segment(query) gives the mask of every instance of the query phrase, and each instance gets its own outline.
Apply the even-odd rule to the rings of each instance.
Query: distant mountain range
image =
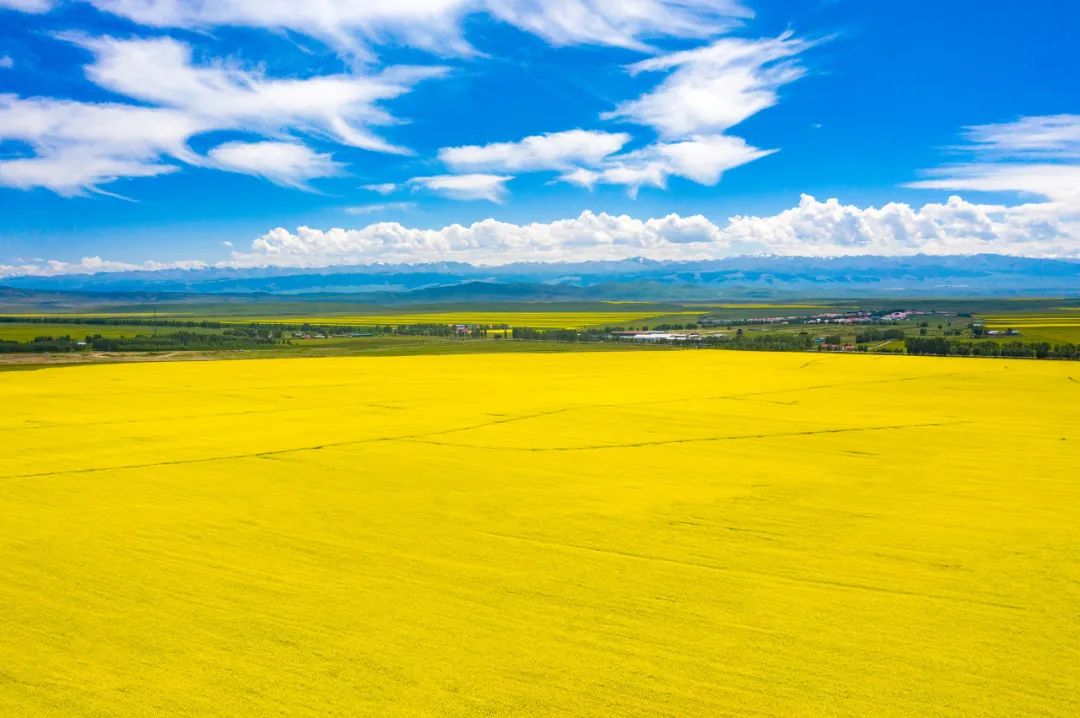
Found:
[[[223,299],[226,295],[328,299],[340,294],[342,299],[375,303],[461,301],[644,300],[837,298],[904,296],[1080,296],[1080,260],[1042,259],[987,255],[941,257],[920,255],[904,257],[867,256],[838,258],[748,257],[696,262],[663,262],[644,259],[570,264],[516,263],[493,268],[456,263],[401,265],[343,266],[318,269],[273,268],[140,271],[77,275],[9,277],[0,283],[12,289],[62,292],[218,295]],[[10,291],[5,301],[14,300]]]

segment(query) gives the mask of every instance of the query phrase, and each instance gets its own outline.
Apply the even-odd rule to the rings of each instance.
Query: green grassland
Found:
[[[282,339],[272,347],[258,347],[265,356],[320,356],[374,354],[448,354],[529,351],[575,351],[627,347],[627,343],[570,342],[548,341],[560,338],[546,335],[537,340],[513,341],[494,328],[486,337],[401,336],[391,333],[407,327],[465,325],[596,332],[606,328],[635,329],[694,329],[700,333],[753,341],[757,338],[810,337],[817,343],[855,344],[860,350],[903,352],[904,338],[864,339],[866,330],[884,329],[899,330],[906,336],[995,343],[1017,342],[1080,343],[1080,300],[1056,298],[1033,300],[908,300],[900,298],[856,301],[772,303],[524,302],[483,302],[398,306],[370,305],[345,301],[323,302],[273,301],[255,297],[250,301],[136,304],[107,309],[87,305],[60,312],[30,314],[0,304],[0,341],[29,342],[40,336],[69,336],[77,340],[95,334],[110,338],[165,335],[178,331],[217,335],[237,327],[256,325],[271,327]],[[922,312],[902,321],[879,324],[806,323],[806,318],[816,314],[900,310]],[[203,355],[229,357],[232,352],[203,346]],[[187,326],[201,321],[214,326]],[[352,333],[372,336],[345,336]]]
[[[292,339],[289,345],[274,351],[274,356],[365,356],[438,355],[523,352],[545,352],[643,350],[668,350],[672,347],[661,345],[629,346],[625,344],[546,341],[518,341],[495,339],[458,339],[439,337],[382,335],[370,337],[347,337],[322,340]]]
[[[0,322],[0,341],[14,341],[25,342],[41,336],[57,337],[68,336],[79,340],[88,335],[99,335],[110,338],[121,338],[152,334],[170,330],[165,328],[142,325],[110,325],[71,323],[14,322]],[[195,327],[185,329],[192,332],[209,334],[220,333],[220,329]]]

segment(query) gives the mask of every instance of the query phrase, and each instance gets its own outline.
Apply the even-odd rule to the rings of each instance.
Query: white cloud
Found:
[[[693,136],[678,142],[662,142],[619,155],[614,154],[631,139],[628,134],[575,130],[527,137],[520,141],[485,145],[443,148],[438,157],[453,170],[486,170],[510,172],[525,172],[552,169],[563,170],[560,180],[592,189],[597,184],[615,184],[627,186],[632,197],[644,186],[665,188],[670,176],[680,176],[705,185],[716,185],[725,171],[758,159],[773,152],[750,147],[743,139],[722,135]]]
[[[752,15],[743,5],[733,0],[578,0],[487,0],[487,8],[494,16],[519,28],[537,35],[555,45],[586,44],[600,44],[639,49],[647,49],[642,39],[661,36],[699,38],[717,34],[731,28],[734,20]]]
[[[632,0],[621,2],[610,0],[320,0],[316,2],[296,2],[284,0],[89,0],[97,8],[148,25],[161,27],[206,28],[218,26],[249,26],[292,31],[320,39],[343,51],[370,59],[369,45],[388,43],[405,44],[441,54],[469,54],[474,52],[462,35],[462,24],[469,15],[483,12],[556,45],[594,44],[644,48],[644,39],[661,36],[698,38],[717,34],[751,13],[734,0]]]
[[[659,143],[628,153],[610,158],[597,170],[578,168],[561,176],[564,181],[591,188],[597,183],[625,185],[633,197],[642,186],[666,187],[670,176],[680,176],[700,184],[712,186],[719,182],[723,172],[771,154],[773,150],[761,150],[750,146],[740,138],[723,135],[707,135],[670,143]]]
[[[120,40],[108,37],[92,38],[69,36],[72,40],[95,53],[95,61],[86,67],[87,78],[104,88],[145,102],[181,110],[218,128],[260,129],[269,132],[291,129],[323,135],[346,145],[384,152],[405,152],[372,133],[371,126],[392,124],[395,120],[377,104],[406,93],[419,81],[446,73],[443,67],[393,67],[376,74],[323,75],[304,79],[274,79],[260,72],[223,64],[195,66],[190,46],[170,38]]]
[[[254,240],[250,252],[234,254],[233,262],[241,266],[312,266],[378,262],[410,264],[437,261],[459,261],[483,264],[502,264],[518,261],[587,261],[647,257],[660,260],[713,259],[750,254],[812,256],[1004,253],[1044,256],[1076,256],[1080,251],[1080,225],[1070,224],[1041,205],[998,206],[972,204],[958,198],[917,208],[901,203],[866,208],[844,205],[834,199],[821,202],[804,194],[798,206],[770,216],[735,216],[721,226],[699,215],[684,217],[676,215],[646,220],[586,211],[574,219],[519,225],[488,219],[466,226],[455,224],[436,230],[410,228],[395,222],[374,223],[363,228],[322,230],[302,227],[292,233],[279,227]]]
[[[57,260],[38,260],[16,264],[0,264],[0,277],[25,275],[42,276],[50,276],[70,274],[90,274],[108,272],[135,271],[155,271],[169,269],[204,269],[210,266],[208,263],[196,260],[186,260],[170,262],[147,261],[139,263],[105,260],[98,256],[83,257],[78,262],[69,262]]]
[[[1042,198],[1071,207],[1073,215],[1080,215],[1080,115],[1025,116],[1014,122],[973,126],[966,129],[965,134],[968,144],[957,149],[973,154],[972,161],[949,165],[923,172],[928,178],[907,184],[913,188],[997,192],[1015,192]]]
[[[387,195],[392,193],[398,189],[398,185],[394,183],[379,183],[377,184],[369,184],[361,186],[361,188],[370,191],[383,195]]]
[[[734,242],[765,247],[767,252],[788,255],[829,256],[868,254],[892,255],[1001,253],[1040,256],[1076,256],[1080,250],[1080,226],[1043,204],[1009,206],[973,204],[952,196],[944,203],[929,203],[918,209],[903,203],[890,203],[878,208],[843,205],[834,199],[820,202],[804,194],[798,206],[769,217],[732,217],[724,232]]]
[[[806,72],[792,59],[809,47],[809,43],[786,34],[777,38],[752,40],[735,38],[723,38],[703,47],[644,60],[631,66],[632,73],[670,71],[655,89],[634,100],[621,103],[605,118],[623,120],[653,127],[665,138],[679,138],[706,133],[721,133],[759,112],[776,104],[780,87],[802,77]]]
[[[0,160],[0,185],[18,189],[29,189],[37,187],[46,187],[63,196],[77,196],[90,191],[107,194],[98,186],[123,177],[150,177],[177,171],[176,166],[135,157],[110,156],[97,153],[88,148],[71,148],[40,155],[36,157]]]
[[[466,226],[455,224],[438,229],[411,228],[396,222],[379,222],[355,229],[300,227],[294,232],[278,227],[255,239],[247,252],[234,252],[229,260],[212,266],[225,267],[283,266],[302,267],[381,263],[410,264],[444,261],[458,261],[484,265],[499,265],[522,261],[573,262],[644,257],[660,260],[704,260],[759,254],[818,257],[868,255],[906,256],[920,253],[940,255],[995,253],[1014,255],[1080,257],[1080,218],[1062,215],[1059,207],[1048,203],[1010,206],[972,204],[957,197],[916,208],[900,202],[863,208],[804,195],[797,206],[769,216],[734,216],[721,226],[700,215],[684,217],[675,214],[646,220],[587,211],[572,219],[519,225],[487,219]],[[207,264],[196,261],[136,264],[107,261],[94,257],[73,263],[39,261],[0,267],[0,276],[19,274],[53,274],[130,269],[198,268]]]
[[[325,136],[343,144],[380,151],[402,151],[373,134],[370,127],[394,121],[377,103],[408,91],[416,81],[442,73],[440,68],[393,67],[374,75],[337,75],[298,79],[272,79],[260,72],[219,64],[195,66],[188,46],[169,38],[125,40],[68,36],[96,54],[86,72],[97,85],[155,106],[81,102],[0,95],[0,140],[16,140],[30,144],[35,156],[0,160],[0,185],[18,188],[45,187],[64,195],[80,194],[121,177],[144,177],[174,171],[177,167],[164,161],[167,156],[188,164],[206,164],[187,147],[191,137],[214,130],[238,130],[268,134],[276,138],[278,168],[291,164],[289,171],[257,165],[250,149],[242,158],[236,146],[211,159],[221,168],[261,175],[278,182],[295,185],[309,179],[330,174],[331,165],[309,151],[301,158],[302,147],[281,139],[293,132]]]
[[[52,0],[0,0],[0,9],[9,9],[29,13],[45,13],[52,9],[53,5]]]
[[[948,166],[928,171],[929,179],[908,183],[908,187],[925,189],[960,190],[991,192],[1018,192],[1065,202],[1074,202],[1080,212],[1080,165],[1037,163],[1010,163],[974,163]]]
[[[95,57],[85,68],[87,78],[102,88],[131,98],[145,106],[109,105],[118,137],[103,144],[81,138],[82,131],[70,123],[62,134],[41,129],[63,121],[55,117],[16,138],[30,142],[36,155],[3,161],[0,183],[22,188],[44,186],[67,195],[81,193],[121,177],[147,176],[175,170],[169,159],[259,175],[279,183],[308,188],[306,180],[337,173],[327,157],[317,168],[315,153],[301,149],[297,136],[310,135],[368,150],[408,153],[380,136],[376,128],[397,122],[382,105],[425,79],[446,73],[440,67],[391,67],[379,72],[359,72],[299,78],[277,78],[227,61],[195,62],[190,45],[168,37],[121,39],[67,33],[60,37],[88,49]],[[591,187],[598,183],[626,185],[633,196],[641,186],[666,187],[669,177],[680,176],[702,184],[716,184],[723,172],[770,153],[721,134],[726,127],[776,101],[775,88],[803,72],[788,59],[807,45],[786,35],[772,40],[720,40],[699,48],[654,58],[632,65],[633,72],[669,71],[655,91],[618,107],[611,116],[656,125],[663,140],[623,155],[616,154],[631,140],[629,133],[573,130],[530,136],[515,142],[441,148],[438,156],[455,175],[416,178],[408,183],[454,198],[502,201],[510,173],[557,170],[570,182]],[[175,0],[93,0],[99,8],[146,24],[197,28],[221,25],[249,25],[296,30],[346,44],[392,41],[439,44],[459,32],[463,17],[483,11],[556,44],[597,43],[643,48],[645,40],[659,36],[696,37],[729,27],[731,19],[748,15],[737,2],[710,0],[499,0],[406,0],[366,3],[338,0],[304,3],[233,0],[186,2]],[[215,130],[235,130],[265,135],[264,153],[257,158],[254,147],[230,144],[209,158],[198,157],[187,147],[191,137]],[[155,131],[136,127],[149,111],[161,112],[168,143],[145,136]],[[91,115],[104,105],[16,99],[12,102],[74,108],[79,115]],[[399,188],[391,182],[365,186],[384,195]],[[69,158],[92,158],[79,168]]]
[[[277,184],[310,190],[309,180],[342,174],[342,165],[334,161],[329,154],[316,153],[305,145],[289,142],[262,141],[249,143],[241,142],[231,142],[220,145],[210,150],[209,155],[215,166],[221,169],[263,177]]]
[[[501,142],[478,146],[445,147],[439,150],[438,158],[455,171],[499,171],[506,172],[552,170],[564,170],[579,164],[591,165],[620,150],[631,139],[628,134],[576,129],[526,137],[516,142]]]
[[[347,214],[359,216],[374,214],[382,212],[397,211],[412,209],[416,207],[416,203],[412,202],[390,202],[386,203],[377,203],[365,205],[354,206],[345,208]]]
[[[1050,158],[1080,160],[1080,115],[1061,114],[1057,115],[1024,117],[1014,122],[978,125],[966,128],[965,136],[971,148],[985,154],[999,154],[1013,157],[1036,158]]]
[[[505,183],[512,179],[512,176],[477,173],[478,174],[444,175],[411,178],[408,183],[415,188],[423,188],[452,199],[465,200],[486,200],[496,203],[501,203],[506,193]]]
[[[0,160],[0,185],[24,189],[41,186],[65,195],[77,195],[120,177],[144,177],[175,171],[176,167],[163,161],[164,155],[191,162],[193,156],[186,144],[188,137],[206,129],[197,119],[170,109],[139,107],[117,104],[94,104],[48,99],[23,99],[10,95],[0,95],[0,139],[21,141],[31,145],[35,156]]]
[[[603,117],[650,126],[661,136],[661,141],[631,152],[606,157],[595,167],[575,167],[562,175],[564,181],[592,188],[598,183],[626,185],[632,197],[645,185],[665,189],[670,177],[679,176],[704,185],[716,185],[724,172],[776,152],[755,148],[740,138],[723,134],[726,130],[778,102],[778,88],[803,76],[804,70],[792,59],[811,45],[787,33],[777,38],[755,40],[724,38],[698,48],[652,58],[631,65],[633,73],[666,71],[670,73],[650,92],[619,105]]]
[[[18,140],[45,147],[77,145],[90,149],[104,149],[111,153],[124,154],[142,152],[180,156],[189,154],[185,142],[189,136],[212,127],[199,118],[170,109],[142,107],[112,103],[94,104],[45,98],[25,99],[9,94],[0,96],[0,138]]]
[[[0,56],[0,69],[10,69],[14,67],[14,61],[12,57],[4,55],[6,56]]]

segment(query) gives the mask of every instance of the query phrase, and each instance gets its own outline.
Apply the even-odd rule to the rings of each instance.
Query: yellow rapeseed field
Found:
[[[229,323],[244,323],[264,321],[282,324],[319,324],[351,326],[426,324],[469,324],[492,325],[505,324],[518,327],[575,329],[606,325],[621,326],[660,316],[681,318],[683,322],[694,322],[701,315],[701,311],[683,311],[677,312],[651,311],[486,311],[455,310],[436,312],[410,312],[395,314],[328,315],[316,316],[268,316],[230,317],[224,320]]]
[[[725,715],[1080,715],[1080,365],[1062,362],[688,351],[305,359],[103,365],[0,372],[0,716]]]

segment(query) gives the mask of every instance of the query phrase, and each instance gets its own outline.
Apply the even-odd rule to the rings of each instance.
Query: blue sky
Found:
[[[162,0],[0,0],[0,273],[59,272],[181,262],[308,265],[449,259],[490,263],[650,256],[677,259],[760,253],[823,255],[996,252],[1059,256],[1080,252],[1080,62],[1069,30],[1080,25],[1080,5],[1066,0],[927,2],[643,0],[634,7],[600,0],[403,0],[391,3],[333,0],[325,4]]]

